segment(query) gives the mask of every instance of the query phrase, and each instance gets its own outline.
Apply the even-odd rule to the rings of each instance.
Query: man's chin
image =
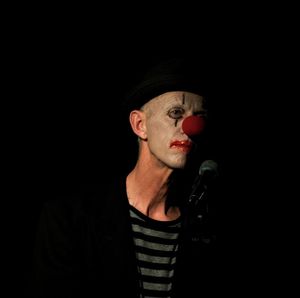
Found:
[[[187,163],[185,159],[184,161],[180,161],[174,162],[172,166],[170,166],[174,169],[184,169],[186,167],[186,163]]]

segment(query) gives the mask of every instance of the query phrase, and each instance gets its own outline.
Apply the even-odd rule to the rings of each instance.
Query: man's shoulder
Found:
[[[81,183],[75,192],[68,194],[58,194],[47,199],[43,204],[43,211],[53,216],[57,216],[76,220],[83,217],[96,215],[99,216],[106,213],[110,206],[117,206],[119,201],[125,201],[121,198],[124,196],[125,186],[122,178],[117,177],[114,179],[106,180],[102,182],[90,183]]]

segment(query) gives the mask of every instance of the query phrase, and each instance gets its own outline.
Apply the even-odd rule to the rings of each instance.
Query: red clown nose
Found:
[[[194,136],[199,134],[203,132],[205,125],[205,119],[202,117],[193,115],[184,119],[182,123],[182,128],[184,133],[189,136]]]

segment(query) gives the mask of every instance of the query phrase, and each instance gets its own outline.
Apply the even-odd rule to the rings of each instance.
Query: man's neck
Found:
[[[127,195],[130,204],[144,214],[154,219],[167,221],[176,219],[179,215],[179,210],[176,208],[170,208],[166,214],[165,209],[169,180],[172,170],[166,168],[148,167],[143,164],[137,163],[135,167],[127,177],[126,183]]]

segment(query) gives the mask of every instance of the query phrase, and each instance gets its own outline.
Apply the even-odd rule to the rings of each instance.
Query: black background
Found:
[[[9,279],[7,297],[22,297],[21,291],[30,269],[36,222],[43,201],[59,194],[69,194],[76,191],[81,183],[97,182],[98,177],[114,176],[115,171],[124,171],[134,155],[135,142],[119,117],[116,104],[147,65],[159,57],[178,53],[195,54],[206,60],[212,73],[213,98],[217,100],[213,110],[214,124],[214,149],[224,175],[226,190],[218,203],[219,235],[220,259],[225,287],[220,286],[223,290],[238,291],[237,284],[245,285],[242,289],[256,291],[256,285],[268,285],[267,292],[275,285],[266,283],[266,275],[277,275],[277,265],[271,252],[277,247],[286,246],[286,230],[282,225],[282,208],[285,204],[286,194],[280,196],[279,211],[274,212],[274,201],[286,171],[279,171],[280,157],[290,156],[290,149],[284,141],[290,131],[282,128],[282,115],[290,115],[291,109],[286,103],[286,89],[281,86],[288,71],[282,71],[279,66],[283,61],[290,65],[290,50],[282,55],[280,46],[287,47],[287,38],[281,22],[269,20],[270,12],[259,7],[231,7],[229,3],[214,5],[211,9],[186,3],[167,5],[148,3],[123,5],[112,2],[112,7],[107,7],[107,3],[94,7],[83,7],[82,3],[69,5],[11,4],[10,8],[3,7],[1,41],[1,118],[2,180],[1,196],[2,242],[2,266],[5,278]],[[289,154],[274,153],[282,145],[288,147]],[[269,245],[265,245],[272,233],[276,235]],[[280,177],[280,183],[274,183],[273,176]],[[286,214],[291,218],[289,209]]]
[[[34,18],[24,17],[16,22],[12,20],[6,24],[6,30],[4,81],[5,91],[2,98],[4,163],[4,202],[9,204],[9,209],[3,208],[4,229],[8,236],[4,242],[9,251],[3,255],[8,265],[7,275],[14,285],[19,284],[11,290],[22,291],[31,269],[35,231],[40,209],[44,201],[58,195],[69,195],[79,190],[82,185],[97,183],[98,179],[107,179],[116,173],[125,172],[135,160],[136,141],[126,125],[127,119],[120,113],[119,105],[125,95],[137,81],[146,68],[161,59],[172,56],[183,55],[195,55],[206,61],[211,70],[214,89],[213,97],[218,98],[212,112],[212,116],[215,120],[213,146],[217,159],[225,163],[228,142],[227,126],[226,122],[227,104],[219,95],[224,94],[223,69],[223,52],[218,47],[219,39],[215,33],[207,40],[208,33],[203,30],[197,20],[190,27],[185,23],[186,29],[175,27],[173,22],[164,27],[141,29],[138,24],[124,27],[118,25],[115,31],[113,24],[98,23],[98,18],[86,23],[76,17],[76,22],[65,15],[57,18],[41,14]]]

